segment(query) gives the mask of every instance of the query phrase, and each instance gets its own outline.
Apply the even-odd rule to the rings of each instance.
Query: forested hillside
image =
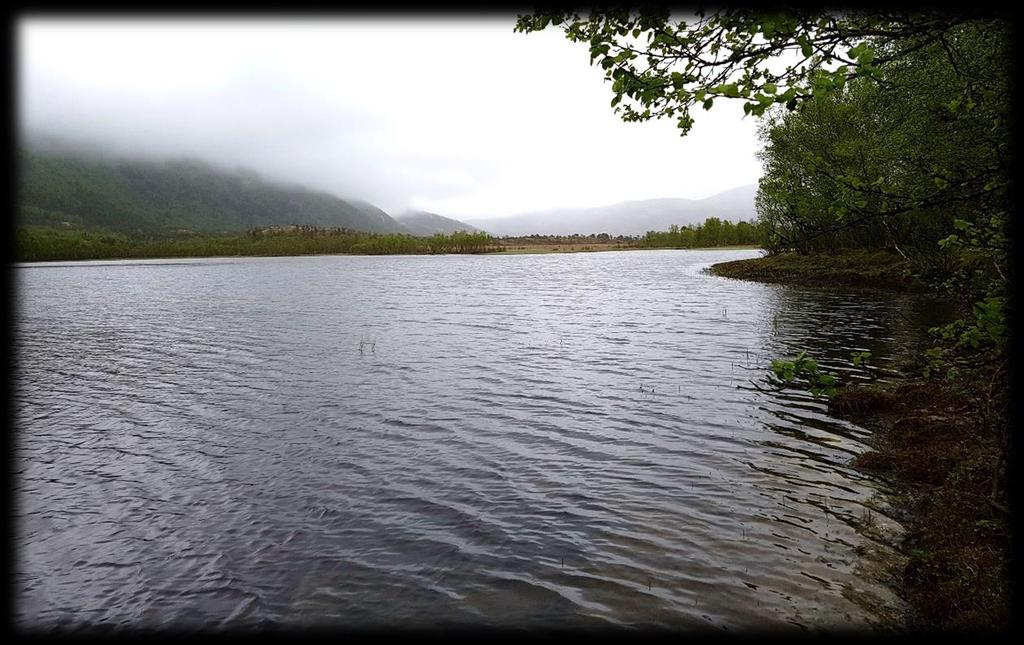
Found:
[[[228,172],[196,160],[156,161],[116,159],[82,154],[22,149],[19,153],[19,225],[91,229],[99,228],[128,232],[164,232],[184,229],[199,232],[241,231],[260,226],[310,225],[376,232],[407,232],[405,228],[381,210],[365,202],[347,201],[326,193],[273,183],[247,171]]]
[[[414,235],[421,236],[428,236],[438,234],[451,234],[459,231],[478,232],[480,229],[458,220],[427,212],[411,212],[398,215],[394,218]]]

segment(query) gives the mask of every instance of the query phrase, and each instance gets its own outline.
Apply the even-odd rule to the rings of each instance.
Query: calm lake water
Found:
[[[929,303],[905,296],[834,293],[716,278],[703,272],[711,263],[759,255],[756,251],[665,251],[557,255],[247,258],[21,265],[16,269],[15,618],[21,627],[104,625],[141,627],[444,626],[451,625],[831,629],[879,625],[900,603],[874,571],[900,534],[879,482],[849,468],[849,459],[865,449],[866,430],[827,416],[824,402],[793,390],[771,391],[764,381],[770,359],[806,350],[830,368],[856,350],[870,350],[880,368],[921,340],[922,319],[936,312]],[[844,379],[866,379],[867,372],[842,370]]]

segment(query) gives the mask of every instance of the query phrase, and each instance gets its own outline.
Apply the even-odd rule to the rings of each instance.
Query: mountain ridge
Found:
[[[425,211],[410,211],[393,216],[365,200],[342,197],[296,183],[264,178],[258,171],[239,167],[230,169],[195,158],[157,159],[94,151],[83,144],[38,138],[18,148],[19,159],[17,224],[65,228],[102,228],[126,232],[192,231],[202,233],[237,231],[260,227],[303,225],[429,236],[459,231],[484,232],[497,236],[599,234],[642,236],[648,232],[701,223],[709,216],[734,221],[755,219],[756,185],[739,186],[702,199],[658,198],[625,201],[605,206],[548,209],[490,219],[471,218],[457,219]]]
[[[755,183],[733,188],[702,199],[670,198],[657,198],[642,200],[630,200],[604,206],[548,209],[489,219],[467,218],[465,222],[493,235],[561,235],[579,234],[642,235],[652,230],[668,230],[671,225],[683,226],[698,224],[711,216],[732,221],[752,220],[757,216],[754,201],[757,190]]]
[[[410,211],[393,216],[395,220],[408,229],[414,235],[430,236],[438,233],[445,234],[450,234],[460,230],[470,232],[479,232],[480,229],[460,220],[425,211]]]
[[[18,198],[18,224],[61,227],[100,228],[122,231],[151,232],[186,230],[208,233],[244,230],[260,226],[309,225],[346,228],[371,232],[410,232],[384,211],[364,200],[347,199],[300,185],[264,179],[258,172],[245,169],[226,170],[208,162],[191,158],[156,160],[88,153],[81,151],[23,147],[19,149]]]

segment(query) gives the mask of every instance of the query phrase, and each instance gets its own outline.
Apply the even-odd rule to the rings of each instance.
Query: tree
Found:
[[[1010,115],[1008,62],[1011,58],[1009,21],[962,9],[952,12],[924,11],[771,12],[748,9],[697,12],[693,19],[673,19],[665,9],[595,11],[585,18],[567,11],[540,12],[519,17],[515,30],[528,33],[554,26],[562,29],[570,41],[589,44],[592,64],[600,64],[612,86],[612,106],[625,122],[674,117],[683,136],[693,127],[692,108],[711,109],[717,99],[742,100],[745,113],[765,118],[761,130],[765,170],[756,199],[759,218],[770,251],[836,250],[852,247],[888,246],[908,258],[929,282],[961,297],[965,316],[935,331],[941,342],[929,352],[929,372],[964,373],[963,383],[982,380],[993,385],[985,395],[994,407],[1005,406],[1010,270],[1008,232],[1012,151],[1008,127]],[[727,228],[710,220],[693,232],[698,244],[727,237]],[[1006,442],[1005,418],[993,413],[991,424]]]
[[[698,104],[709,110],[717,98],[743,99],[745,112],[759,116],[778,103],[794,110],[800,102],[830,94],[856,78],[869,78],[885,85],[883,71],[901,64],[918,49],[941,43],[954,59],[960,56],[954,32],[967,23],[997,22],[962,10],[956,13],[928,12],[850,12],[835,16],[820,12],[769,12],[751,9],[719,10],[708,15],[698,10],[692,20],[672,20],[667,9],[615,10],[594,11],[586,18],[568,11],[541,11],[518,17],[515,31],[528,33],[559,26],[570,41],[589,43],[592,64],[599,63],[613,87],[612,105],[625,121],[641,121],[663,117],[675,118],[684,136],[694,124],[689,111]],[[964,97],[969,97],[974,88],[974,79],[964,78]],[[795,57],[788,65],[784,58]]]
[[[520,16],[515,30],[528,33],[557,25],[570,41],[590,43],[591,63],[600,65],[611,83],[614,109],[628,122],[665,117],[675,118],[683,136],[692,128],[691,108],[698,104],[709,110],[717,97],[742,100],[746,114],[771,115],[765,138],[779,158],[796,155],[798,162],[771,174],[758,193],[759,214],[789,225],[771,230],[776,245],[806,251],[814,238],[833,250],[847,228],[858,227],[871,220],[885,228],[884,238],[893,248],[900,248],[902,215],[911,211],[945,213],[943,225],[932,227],[950,234],[951,211],[974,199],[984,203],[989,238],[999,238],[1006,218],[1009,169],[1008,92],[1009,27],[1006,21],[969,12],[850,12],[836,16],[821,12],[767,12],[749,9],[697,12],[693,20],[673,20],[665,9],[593,11],[587,18],[563,10]],[[839,135],[849,150],[830,145],[831,157],[814,153],[807,147],[786,151],[801,139],[819,144]],[[783,115],[811,105],[802,122],[788,122]],[[973,153],[968,161],[958,157],[965,149]],[[943,143],[941,137],[949,132],[958,135]],[[814,136],[794,131],[818,129]],[[862,163],[851,173],[851,159]]]

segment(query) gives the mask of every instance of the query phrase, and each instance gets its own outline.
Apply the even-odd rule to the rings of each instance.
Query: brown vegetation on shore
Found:
[[[725,277],[763,282],[807,286],[818,286],[922,292],[927,291],[927,287],[919,280],[912,276],[909,262],[896,252],[887,250],[849,250],[835,254],[821,252],[802,254],[793,252],[770,255],[763,257],[715,264],[709,269],[712,274]]]
[[[1009,556],[1011,537],[1005,478],[1008,392],[1003,368],[988,364],[962,371],[957,378],[923,377],[925,358],[918,364],[905,366],[904,377],[886,385],[856,385],[839,388],[829,402],[830,413],[874,430],[872,449],[855,457],[851,466],[889,480],[899,492],[895,503],[907,531],[901,545],[906,558],[901,570],[892,572],[912,610],[910,628],[1003,631],[1009,626]],[[907,262],[897,254],[884,251],[850,251],[837,254],[784,254],[712,265],[710,273],[726,277],[809,286],[885,289],[892,291],[923,291],[923,285],[911,276]]]
[[[903,491],[899,504],[906,513],[904,547],[908,560],[901,574],[903,593],[915,612],[911,626],[950,629],[1006,629],[1009,621],[1009,566],[1010,528],[999,461],[998,436],[980,424],[982,418],[969,391],[938,380],[909,380],[887,388],[856,386],[840,389],[830,403],[832,413],[875,430],[873,449],[854,458],[853,467],[889,479]]]

